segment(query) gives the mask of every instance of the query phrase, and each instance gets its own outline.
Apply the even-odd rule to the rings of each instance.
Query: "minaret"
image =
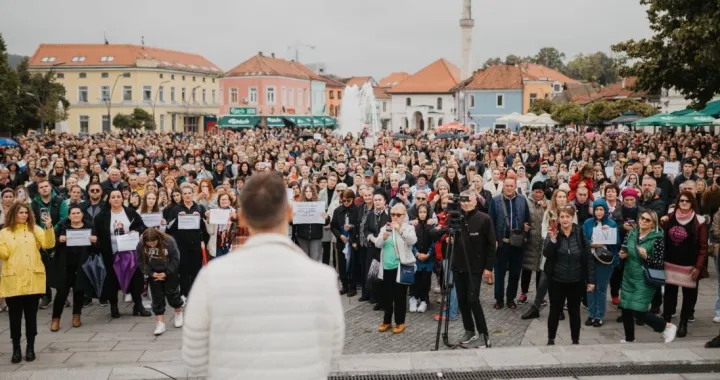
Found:
[[[461,42],[462,56],[461,71],[462,75],[461,80],[464,80],[468,78],[472,75],[472,69],[471,65],[472,59],[472,30],[474,26],[474,20],[472,19],[471,8],[471,0],[463,0],[463,8],[462,17],[459,24],[461,29]]]

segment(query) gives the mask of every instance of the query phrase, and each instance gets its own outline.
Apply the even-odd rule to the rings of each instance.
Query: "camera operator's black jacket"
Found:
[[[474,210],[464,215],[462,231],[456,234],[456,238],[453,252],[452,267],[452,271],[478,273],[482,274],[484,270],[492,271],[495,262],[496,242],[496,236],[493,222],[487,214]],[[437,229],[434,229],[432,235],[437,235]]]

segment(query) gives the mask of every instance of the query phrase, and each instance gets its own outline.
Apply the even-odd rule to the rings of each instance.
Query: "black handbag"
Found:
[[[644,270],[645,280],[646,284],[653,287],[660,287],[665,285],[666,281],[666,277],[664,268],[657,269],[649,267],[645,259],[643,259],[638,252],[637,248],[639,245],[639,237],[636,237],[636,245],[635,252],[638,257],[639,258]]]
[[[523,230],[519,229],[514,230],[512,229],[508,212],[506,205],[504,203],[504,199],[500,199],[500,201],[503,206],[506,221],[509,232],[509,242],[510,246],[518,248],[525,246],[525,234]]]
[[[614,259],[614,255],[608,249],[601,247],[599,248],[594,248],[593,247],[592,252],[596,260],[600,263],[606,265],[610,265],[613,263]]]

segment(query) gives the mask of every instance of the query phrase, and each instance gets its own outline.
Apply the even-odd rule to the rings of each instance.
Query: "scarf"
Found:
[[[682,225],[686,225],[694,218],[695,214],[695,212],[691,209],[687,211],[684,211],[678,208],[675,212],[675,218],[677,219],[678,223]]]

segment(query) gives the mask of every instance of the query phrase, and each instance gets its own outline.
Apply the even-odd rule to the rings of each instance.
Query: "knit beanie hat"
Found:
[[[626,187],[626,188],[622,190],[621,195],[622,198],[629,197],[633,197],[637,199],[639,195],[638,196],[638,191],[635,189],[630,187]]]

